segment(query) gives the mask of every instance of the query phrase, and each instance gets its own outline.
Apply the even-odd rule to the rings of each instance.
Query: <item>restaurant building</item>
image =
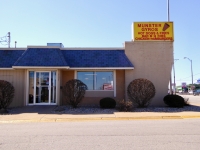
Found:
[[[68,48],[63,46],[62,43],[49,43],[45,46],[27,46],[27,48],[0,48],[0,80],[5,80],[11,83],[15,89],[15,95],[10,107],[24,106],[29,105],[66,105],[62,90],[65,83],[71,79],[79,79],[87,85],[88,89],[82,102],[81,105],[98,105],[101,98],[107,97],[111,97],[117,100],[128,99],[127,94],[127,88],[130,82],[135,79],[142,78],[148,79],[154,84],[156,91],[155,97],[152,100],[151,106],[160,106],[164,105],[163,98],[167,93],[173,62],[173,40],[134,40],[135,36],[132,41],[125,41],[123,47],[107,48],[103,47],[93,48]]]

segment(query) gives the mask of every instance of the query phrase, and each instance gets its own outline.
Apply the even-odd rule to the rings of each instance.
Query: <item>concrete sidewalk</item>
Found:
[[[0,123],[9,123],[30,122],[57,122],[78,121],[92,121],[113,120],[136,120],[141,119],[139,120],[160,119],[183,119],[196,118],[200,118],[200,112],[191,111],[175,112],[115,112],[111,114],[70,114],[60,113],[55,114],[50,112],[57,106],[40,106],[38,107],[24,107],[20,108],[15,112],[11,114],[4,115],[0,115]]]

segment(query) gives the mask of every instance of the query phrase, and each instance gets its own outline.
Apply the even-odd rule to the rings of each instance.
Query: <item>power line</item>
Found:
[[[0,38],[0,43],[3,45],[8,45],[8,48],[10,48],[10,32],[8,32],[5,36],[1,37]]]
[[[190,78],[192,77],[190,76],[182,78],[179,80]],[[200,74],[200,73],[196,73],[198,74],[192,75],[195,76]],[[178,80],[177,79],[177,81],[178,81]]]

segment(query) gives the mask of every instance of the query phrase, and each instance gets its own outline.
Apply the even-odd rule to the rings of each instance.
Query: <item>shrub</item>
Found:
[[[136,79],[134,80],[128,85],[127,92],[129,98],[133,103],[134,106],[139,107],[146,107],[150,104],[151,100],[155,95],[155,88],[152,82],[146,79],[139,78],[141,79]]]
[[[8,106],[9,106],[12,101],[14,97],[14,90],[15,92],[14,88],[11,83],[8,82],[3,80],[0,80],[0,108],[2,113],[5,113],[9,111],[6,110]]]
[[[123,111],[127,112],[132,110],[133,108],[133,104],[130,100],[126,101],[124,99],[119,101],[118,102],[118,109],[119,111]]]
[[[185,103],[184,98],[178,95],[166,95],[163,100],[164,100],[164,103],[170,107],[178,107],[179,108],[184,107]]]
[[[100,103],[100,107],[103,108],[115,108],[116,104],[116,101],[113,99],[109,97],[107,97],[102,99],[101,99],[99,103]]]
[[[84,96],[85,92],[87,89],[87,85],[86,85],[81,81],[77,79],[73,79],[71,80],[70,80],[64,85],[63,90],[64,95],[66,100],[68,104],[72,106],[73,108],[77,108],[78,105],[82,100]]]

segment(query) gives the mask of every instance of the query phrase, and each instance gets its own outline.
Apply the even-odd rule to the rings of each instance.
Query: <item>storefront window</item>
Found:
[[[34,96],[34,71],[29,71],[29,98],[28,102],[29,104],[33,104]]]
[[[88,90],[113,90],[113,72],[111,71],[107,71],[109,72],[77,72],[77,79],[81,80],[83,82],[88,86]]]

